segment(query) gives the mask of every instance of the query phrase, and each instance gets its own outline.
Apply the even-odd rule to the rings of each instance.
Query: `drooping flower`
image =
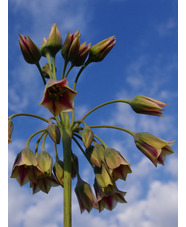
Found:
[[[48,126],[47,131],[51,139],[57,144],[61,143],[60,142],[61,136],[60,131],[57,125],[52,123],[53,122],[49,122]]]
[[[20,47],[24,58],[27,63],[34,64],[38,63],[41,57],[41,52],[40,50],[35,43],[31,40],[29,36],[26,37],[21,35],[20,33],[19,35],[20,39],[19,40]]]
[[[31,150],[27,147],[23,149],[17,156],[14,163],[12,172],[11,177],[12,178],[16,178],[16,179],[21,186],[22,186],[29,182],[29,181],[36,182],[37,175],[40,175],[41,173],[39,169],[37,167],[37,160],[35,155],[32,150]]]
[[[104,209],[104,208],[109,210],[113,210],[116,206],[118,202],[121,203],[127,203],[124,197],[126,194],[126,192],[123,192],[117,189],[116,185],[114,185],[107,187],[107,190],[105,190],[99,186],[99,185],[95,179],[94,187],[98,204],[99,206],[99,212],[103,211]]]
[[[74,108],[74,99],[77,93],[68,87],[68,82],[66,78],[60,81],[59,81],[52,79],[48,81],[47,82],[45,88],[44,95],[43,99],[40,104],[49,109],[49,110],[54,116],[58,115],[61,111],[65,112],[72,111]]]
[[[171,154],[174,153],[174,152],[171,147],[174,143],[176,141],[168,141],[168,142],[157,137],[152,135],[152,134],[145,132],[141,132],[143,133],[136,133],[134,136],[134,138],[137,148],[151,160],[153,164],[157,167],[157,164],[161,164],[164,165],[164,162],[166,158],[166,156]]]
[[[91,144],[93,140],[94,136],[94,134],[91,128],[87,126],[86,125],[83,129],[82,134],[82,140],[85,147],[88,148]]]
[[[163,115],[161,111],[163,111],[163,106],[164,108],[167,104],[164,103],[155,99],[141,95],[139,95],[135,97],[134,98],[129,100],[129,103],[132,108],[136,113],[145,114],[151,115],[160,116],[162,117]]]
[[[90,52],[88,61],[93,62],[97,62],[102,61],[105,57],[110,51],[114,46],[116,42],[116,40],[114,36],[113,36],[111,37],[110,37],[96,44],[90,48]]]
[[[124,157],[116,150],[112,148],[106,148],[105,151],[105,161],[109,169],[109,172],[114,181],[116,181],[118,179],[126,180],[127,175],[128,173],[132,173],[132,171],[130,167],[130,165]]]
[[[62,161],[58,159],[54,164],[53,169],[54,174],[56,178],[60,184],[60,185],[64,187],[64,165],[63,161]]]
[[[76,185],[75,190],[75,192],[79,203],[80,209],[82,214],[83,213],[85,209],[89,212],[91,211],[93,207],[96,209],[98,209],[98,206],[94,195],[92,190],[91,186],[80,178],[79,177]]]

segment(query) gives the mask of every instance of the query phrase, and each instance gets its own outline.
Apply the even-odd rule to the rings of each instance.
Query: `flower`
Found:
[[[145,132],[141,133],[136,133],[134,136],[134,138],[137,148],[151,160],[153,164],[157,167],[157,164],[161,164],[164,165],[164,162],[166,158],[166,156],[171,154],[174,153],[171,147],[173,145],[175,141],[168,141],[168,142],[157,137],[152,135],[152,134]]]
[[[35,155],[32,150],[31,150],[27,147],[23,149],[17,156],[14,163],[12,172],[11,177],[12,178],[16,178],[16,179],[21,186],[22,186],[30,181],[35,182],[36,182],[36,176],[41,174],[40,170],[37,167],[37,160]]]
[[[98,209],[98,206],[94,195],[90,185],[84,181],[80,178],[79,177],[76,185],[75,190],[75,191],[79,204],[81,212],[82,213],[83,213],[85,209],[89,212],[91,211],[93,207],[96,209]]]
[[[103,190],[98,184],[96,180],[95,179],[94,187],[98,204],[99,206],[99,212],[100,212],[105,208],[109,210],[113,210],[116,206],[118,202],[123,203],[127,203],[124,197],[126,194],[126,192],[123,192],[117,189],[118,188],[114,185],[107,188],[107,190]]]
[[[33,194],[34,194],[40,191],[40,190],[43,191],[43,192],[48,194],[49,190],[50,192],[51,187],[55,187],[60,185],[59,184],[54,177],[52,173],[51,176],[47,176],[41,175],[37,177],[37,181],[35,182],[30,182],[30,188],[32,188]]]
[[[82,140],[85,147],[88,148],[91,144],[93,140],[94,136],[94,134],[91,128],[87,126],[86,125],[83,129],[82,134]]]
[[[37,156],[37,166],[40,171],[41,171],[43,177],[44,176],[51,176],[52,172],[52,165],[53,163],[52,158],[49,153],[44,150],[40,152]]]
[[[102,61],[105,57],[110,51],[114,46],[116,42],[116,40],[114,36],[112,36],[96,44],[90,48],[90,52],[88,61],[91,62],[97,62]]]
[[[58,51],[62,48],[62,40],[58,27],[56,23],[55,22],[52,26],[50,33],[48,37],[47,42],[44,41],[45,47],[49,52],[52,56],[55,56]]]
[[[45,88],[44,95],[43,99],[40,104],[49,109],[49,110],[54,116],[58,115],[61,111],[66,112],[71,111],[74,109],[74,105],[73,101],[77,93],[68,87],[68,82],[66,78],[60,81],[59,81],[52,79],[48,81],[47,82]]]
[[[19,35],[20,39],[19,40],[20,47],[24,58],[27,63],[33,64],[37,64],[39,61],[41,57],[41,52],[40,50],[35,43],[31,40],[29,36],[25,37],[20,34]]]
[[[60,160],[58,158],[54,164],[53,169],[54,174],[56,178],[60,184],[60,185],[64,187],[64,163]]]
[[[130,165],[122,155],[116,150],[112,148],[106,148],[105,151],[105,161],[109,169],[109,172],[114,181],[118,180],[116,179],[121,179],[126,180],[127,175],[128,173],[132,173],[132,171],[130,167]]]
[[[96,166],[95,167],[94,169],[96,180],[100,187],[105,188],[110,187],[108,186],[113,185],[113,182],[111,177],[104,163],[102,163],[101,166],[101,168],[100,168]]]
[[[67,62],[69,61],[73,61],[77,56],[79,51],[80,43],[80,36],[79,29],[77,32],[72,34],[69,31],[68,33],[64,43],[62,47],[61,53],[63,57]]]
[[[73,61],[72,59],[72,65],[76,66],[80,66],[83,65],[89,53],[91,44],[86,45],[86,41],[80,45],[77,56],[76,57]]]
[[[133,110],[137,113],[152,115],[159,116],[163,116],[162,112],[160,112],[164,109],[161,107],[165,107],[167,104],[164,103],[155,99],[147,97],[142,95],[139,95],[133,98],[134,99],[129,100],[129,103]]]
[[[13,123],[11,119],[8,119],[8,143],[12,142],[11,137],[13,129],[14,125],[13,127]]]

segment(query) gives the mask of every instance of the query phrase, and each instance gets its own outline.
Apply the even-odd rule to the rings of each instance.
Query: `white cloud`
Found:
[[[169,18],[167,21],[161,24],[157,27],[157,32],[158,32],[160,36],[166,36],[171,34],[173,30],[177,27],[177,21],[173,18]]]

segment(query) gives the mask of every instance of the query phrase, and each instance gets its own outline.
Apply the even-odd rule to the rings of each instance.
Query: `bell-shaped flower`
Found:
[[[37,166],[40,171],[41,171],[43,177],[44,176],[51,176],[52,172],[52,166],[53,162],[52,158],[49,153],[44,150],[40,152],[37,156]]]
[[[132,171],[130,167],[130,165],[124,157],[116,150],[112,148],[106,148],[105,151],[105,161],[109,169],[109,172],[114,181],[116,181],[118,179],[126,180],[127,175],[128,173],[132,173]]]
[[[62,48],[62,40],[58,27],[56,23],[55,22],[52,26],[50,33],[47,39],[47,42],[45,43],[45,47],[49,52],[52,55],[50,56],[55,56],[58,51]]]
[[[41,52],[40,50],[35,43],[31,40],[29,36],[25,37],[20,34],[19,35],[20,39],[19,40],[20,47],[24,58],[27,63],[33,64],[37,64],[39,61],[41,57]]]
[[[81,44],[79,48],[78,53],[75,59],[73,59],[71,63],[72,63],[73,66],[82,66],[84,63],[88,55],[90,50],[91,44],[86,45],[86,40],[85,42]]]
[[[11,137],[13,129],[14,125],[13,127],[13,123],[11,119],[8,119],[8,143],[12,142]]]
[[[101,168],[102,161],[101,160],[98,149],[96,149],[96,147],[91,145],[91,146],[88,147],[85,152],[87,158],[90,162],[96,166]]]
[[[100,187],[105,188],[106,188],[111,185],[113,185],[113,182],[111,177],[105,165],[103,163],[101,166],[101,168],[100,168],[96,166],[95,167],[94,169],[96,180]]]
[[[59,81],[52,79],[48,81],[47,82],[45,87],[44,96],[40,104],[49,109],[49,110],[54,116],[58,115],[61,111],[65,112],[72,111],[74,108],[74,99],[77,93],[68,87],[68,82],[66,78],[60,81]]]
[[[70,32],[68,33],[64,43],[62,47],[61,53],[64,59],[68,62],[68,61],[72,61],[77,57],[80,45],[80,36],[79,29],[75,34],[73,31],[72,35]]]
[[[116,42],[116,40],[114,36],[113,36],[111,37],[110,37],[96,44],[90,48],[90,52],[88,61],[91,62],[97,62],[102,61],[105,57],[110,51],[114,46]]]
[[[79,177],[76,185],[75,190],[75,191],[79,204],[81,213],[83,213],[85,209],[86,210],[89,212],[91,211],[93,207],[96,209],[98,209],[98,207],[95,196],[94,195],[91,186],[80,178]]]
[[[145,114],[151,115],[160,116],[162,117],[163,115],[161,111],[163,111],[163,106],[164,108],[167,104],[164,103],[155,99],[141,95],[139,95],[135,97],[134,98],[129,100],[129,103],[132,108],[136,113]]]
[[[35,182],[30,182],[30,188],[32,188],[32,190],[33,194],[34,194],[40,191],[40,190],[43,191],[43,192],[48,194],[49,190],[50,192],[51,187],[55,187],[60,185],[59,184],[55,178],[54,177],[52,173],[50,176],[47,176],[41,175],[37,177],[37,181]]]
[[[136,133],[134,136],[134,138],[137,148],[151,160],[153,164],[157,167],[157,164],[161,164],[164,165],[164,162],[166,158],[166,156],[171,154],[174,153],[174,152],[171,147],[174,143],[176,141],[168,141],[168,142],[157,137],[151,134],[146,132],[141,132],[143,133]]]
[[[117,203],[127,203],[124,197],[126,194],[126,192],[123,192],[117,189],[117,187],[115,185],[108,187],[106,191],[102,189],[99,185],[95,179],[94,187],[98,204],[99,206],[99,212],[100,212],[104,210],[104,208],[111,211],[112,210],[116,207]]]
[[[16,178],[16,179],[21,186],[22,186],[29,182],[29,181],[36,182],[37,175],[41,174],[40,170],[37,167],[37,160],[35,154],[27,147],[23,149],[17,156],[14,163],[13,168],[11,175],[11,178]]]

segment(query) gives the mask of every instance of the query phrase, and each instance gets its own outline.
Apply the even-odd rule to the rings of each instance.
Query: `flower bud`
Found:
[[[55,56],[58,51],[62,48],[62,40],[57,24],[55,24],[57,23],[53,24],[49,35],[46,43],[45,46],[52,56]]]
[[[118,179],[126,180],[127,175],[128,173],[132,173],[132,171],[130,167],[130,165],[122,155],[116,150],[112,148],[106,148],[105,153],[105,161],[110,171],[109,172],[114,180],[115,182]]]
[[[84,144],[84,145],[87,149],[91,144],[93,140],[94,134],[90,127],[86,126],[83,128],[82,135],[82,140]]]
[[[79,178],[76,185],[75,190],[76,195],[78,200],[81,212],[82,213],[83,213],[85,209],[89,212],[91,211],[93,207],[97,209],[99,209],[98,208],[95,197],[92,190],[91,186],[80,178]]]
[[[78,158],[73,152],[72,155],[72,160],[71,175],[72,179],[74,179],[76,177],[77,173],[78,170],[79,172],[78,168],[79,168]]]
[[[82,66],[84,63],[89,53],[91,44],[86,45],[86,41],[80,45],[78,53],[75,59],[73,60],[72,61],[72,65],[77,66]]]
[[[30,64],[34,64],[38,63],[41,57],[41,52],[40,50],[36,45],[30,38],[29,36],[25,37],[20,34],[19,35],[20,39],[19,40],[20,47],[24,58],[26,62]]]
[[[95,143],[95,149],[96,149],[98,154],[99,154],[100,159],[102,163],[105,163],[104,152],[105,152],[105,148],[103,147],[104,146],[98,143]]]
[[[42,173],[43,176],[51,176],[52,172],[52,162],[53,164],[52,158],[49,153],[45,151],[41,151],[38,155],[37,158],[38,165],[37,163],[37,165],[39,169]]]
[[[97,62],[102,61],[105,57],[110,51],[114,46],[116,42],[116,40],[113,35],[112,37],[110,37],[98,43],[90,48],[90,52],[88,61],[93,62]]]
[[[101,159],[99,155],[98,150],[95,148],[97,147],[95,147],[91,145],[91,146],[88,147],[85,152],[86,154],[86,156],[90,162],[94,164],[95,166],[100,167],[101,167]]]
[[[70,32],[68,33],[65,41],[62,47],[61,53],[63,57],[66,61],[73,61],[76,57],[78,53],[80,45],[80,38],[79,29],[76,33],[70,34]]]
[[[11,137],[13,129],[14,125],[13,127],[13,123],[11,119],[8,119],[8,143],[12,142],[11,139]]]
[[[61,136],[60,131],[57,125],[56,125],[51,122],[49,122],[47,130],[49,135],[54,142],[54,143],[59,144],[60,142]]]
[[[59,159],[54,163],[53,170],[54,174],[56,178],[60,184],[60,185],[64,187],[64,163],[60,160]]]
[[[42,56],[44,56],[45,57],[47,53],[49,53],[48,49],[46,48],[47,38],[45,37],[44,36],[42,44],[40,49],[41,51]]]
[[[136,113],[152,115],[159,116],[163,116],[161,111],[163,110],[162,107],[166,107],[164,106],[168,105],[160,101],[141,95],[139,95],[133,98],[134,99],[129,100],[129,103],[132,108]]]

